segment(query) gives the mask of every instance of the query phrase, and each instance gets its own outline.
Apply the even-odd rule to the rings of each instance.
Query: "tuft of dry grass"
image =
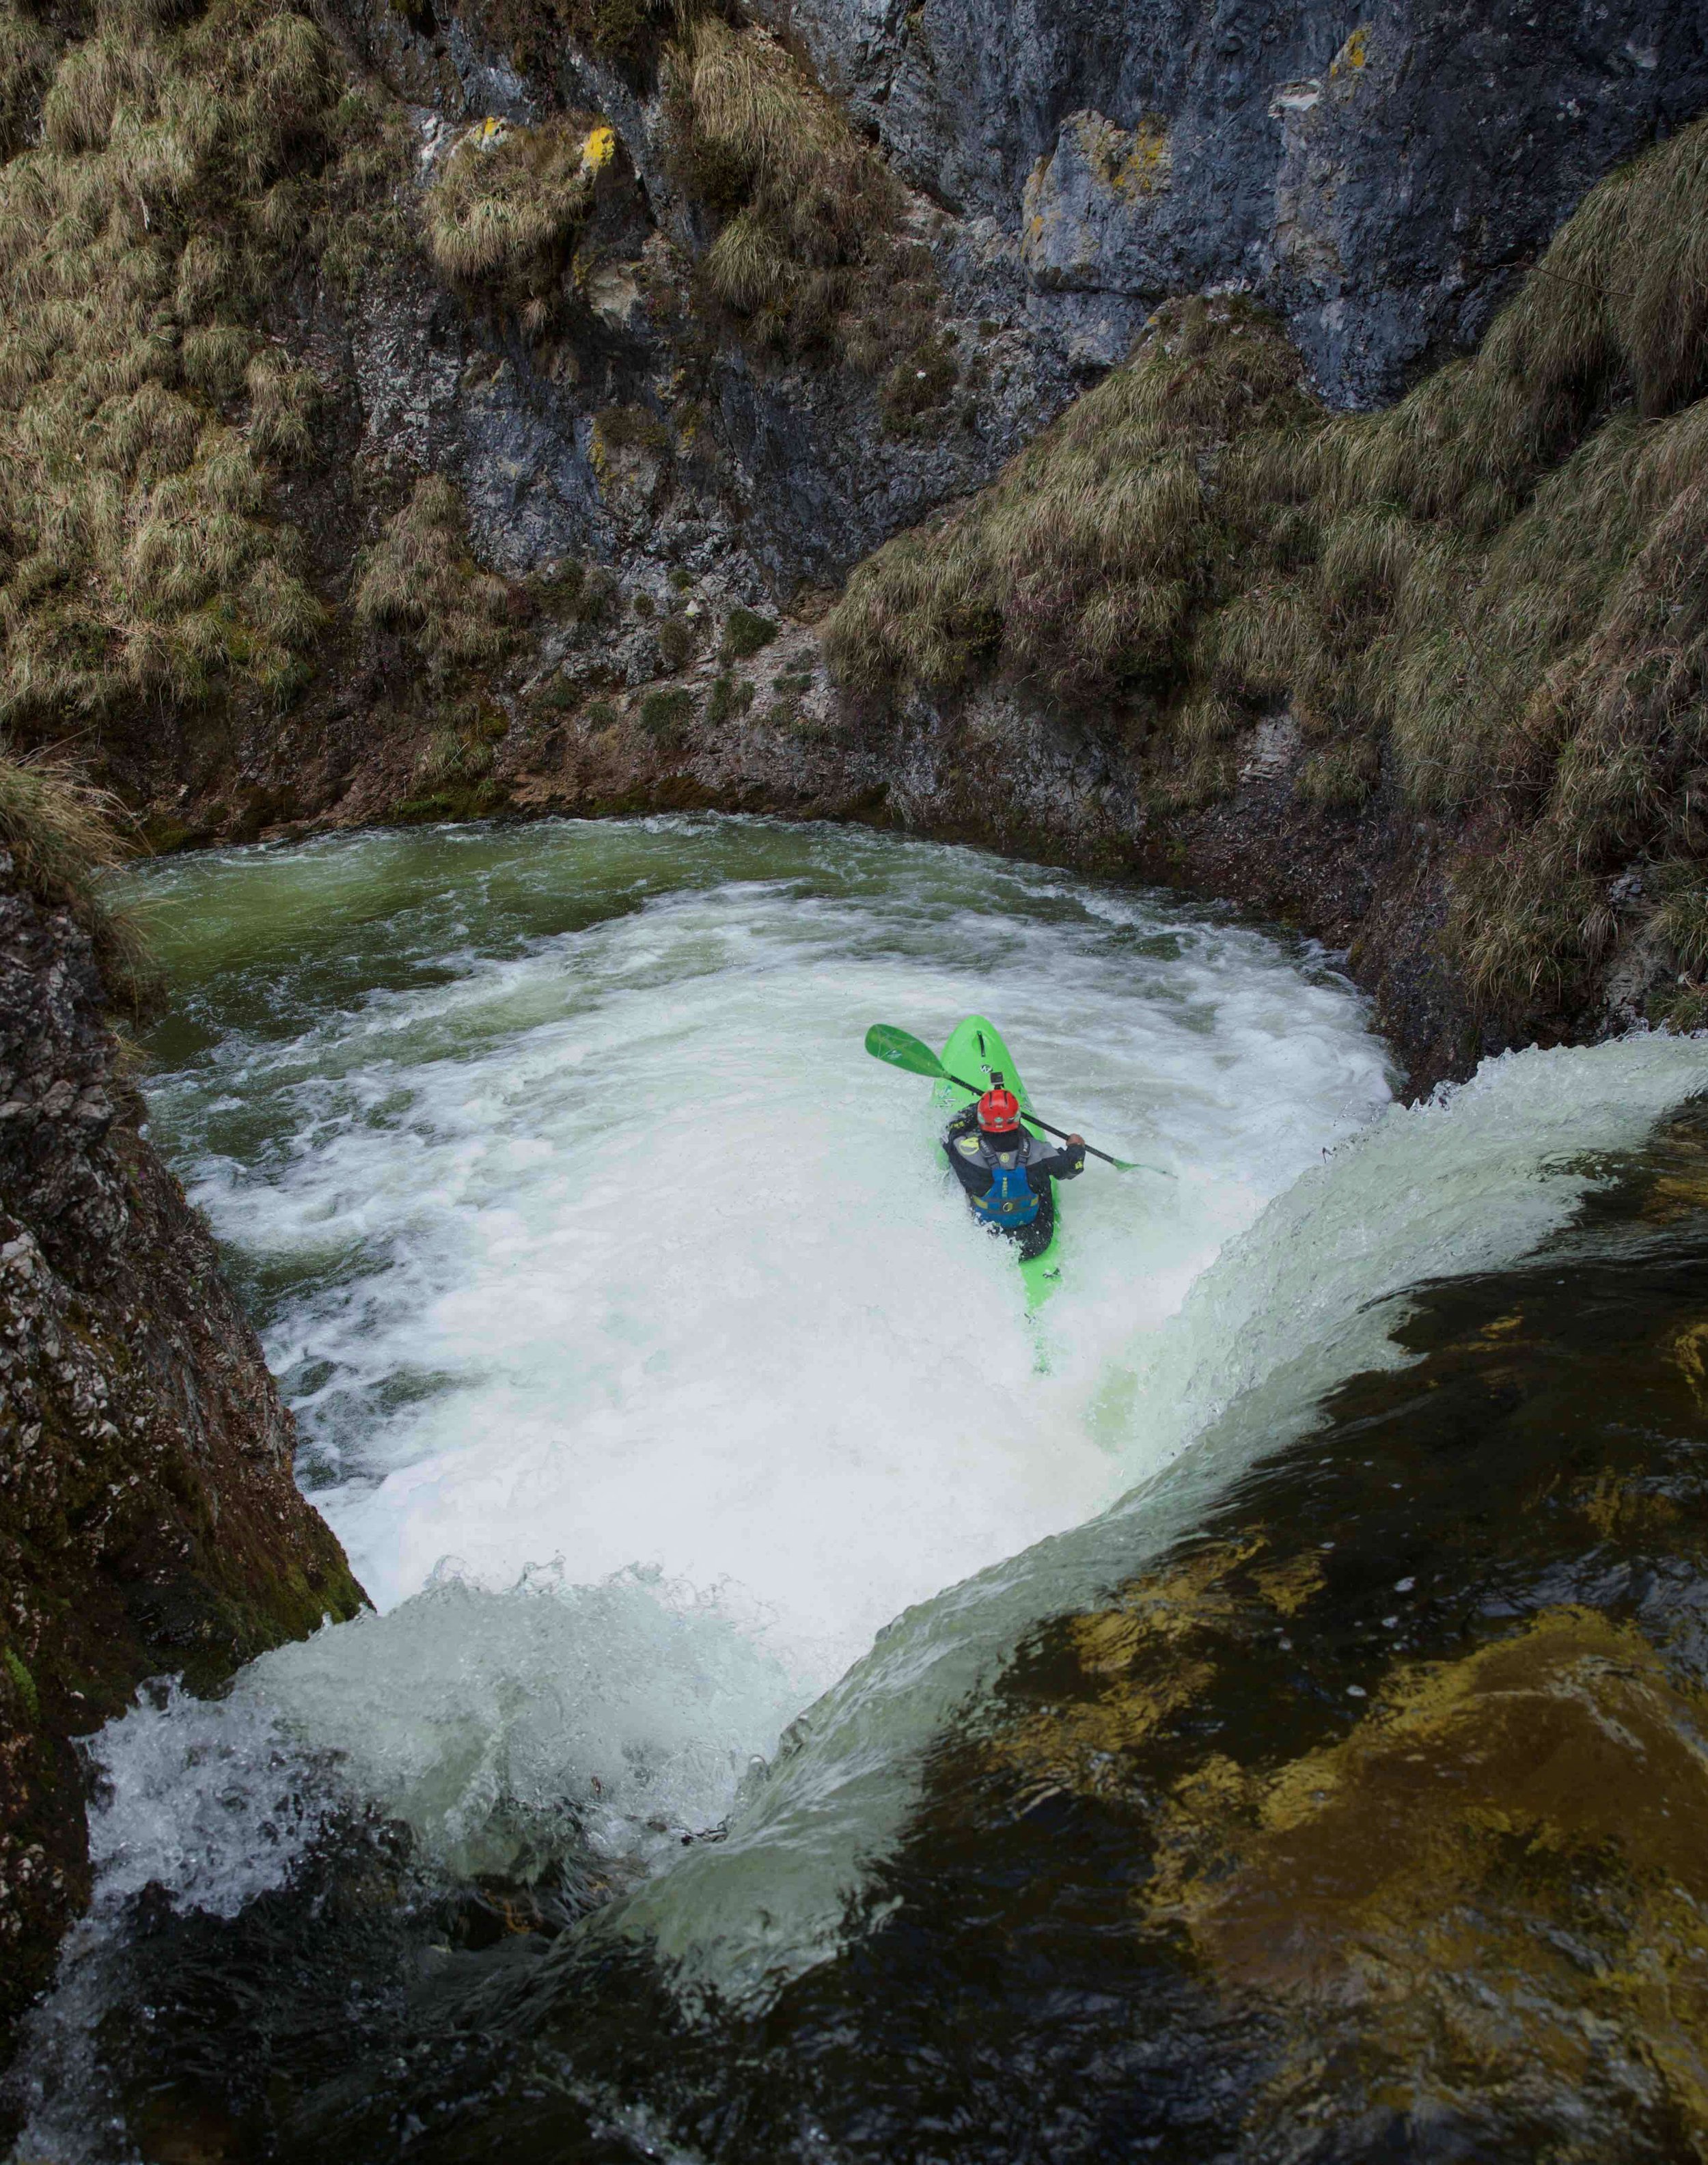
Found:
[[[614,140],[610,129],[591,117],[563,117],[532,129],[488,121],[471,129],[452,152],[429,192],[424,213],[428,254],[446,278],[519,313],[533,306],[530,322],[540,329],[565,294],[565,272],[575,239],[592,208],[598,176],[613,156]]]
[[[455,485],[441,474],[429,474],[417,481],[409,503],[387,522],[377,543],[359,560],[352,605],[356,621],[368,629],[387,629],[403,636],[419,656],[435,691],[441,691],[461,672],[496,663],[508,655],[513,642],[509,587],[503,580],[481,569],[468,550],[463,502]]]
[[[684,0],[487,0],[482,19],[491,45],[510,55],[523,73],[550,80],[561,63],[566,40],[612,67],[636,91],[651,87],[667,41],[684,13]]]
[[[142,725],[159,709],[221,699],[287,703],[298,692],[324,614],[305,579],[299,540],[271,511],[278,471],[308,452],[318,384],[261,335],[260,318],[282,278],[318,256],[324,272],[362,245],[359,229],[381,204],[398,151],[363,99],[348,90],[335,50],[313,19],[283,0],[215,0],[206,8],[154,8],[145,0],[98,0],[87,34],[35,69],[40,101],[24,149],[0,169],[0,724],[37,740],[73,724]],[[0,24],[0,100],[6,92],[18,36]]]
[[[41,102],[55,72],[63,41],[53,26],[14,0],[0,0],[0,161],[7,160],[25,148],[40,125]]]
[[[1443,367],[1385,413],[1331,417],[1307,397],[1279,334],[1233,303],[1173,304],[1159,312],[1131,361],[1084,397],[972,504],[936,525],[898,538],[858,570],[826,629],[827,655],[844,685],[873,696],[945,695],[990,672],[1138,731],[1152,798],[1175,805],[1204,803],[1232,786],[1227,740],[1267,714],[1289,708],[1305,738],[1297,791],[1322,810],[1353,812],[1380,786],[1458,828],[1444,948],[1476,998],[1514,1030],[1580,996],[1621,930],[1610,883],[1636,867],[1652,930],[1689,973],[1707,956],[1695,913],[1708,857],[1708,122],[1697,123],[1599,186],[1564,226],[1475,355]]]
[[[835,356],[878,376],[935,337],[940,294],[929,249],[903,233],[903,193],[883,162],[854,133],[841,107],[814,82],[778,39],[760,26],[737,27],[709,13],[686,22],[667,57],[664,77],[672,164],[679,183],[704,209],[715,229],[698,269],[702,295],[711,309],[733,320],[756,345],[783,354]],[[953,362],[933,347],[931,366],[908,379],[930,383],[936,406],[946,405],[956,380]]]
[[[1178,304],[1162,311],[1135,361],[1106,377],[1015,459],[992,487],[944,522],[894,540],[856,572],[825,631],[826,653],[839,679],[861,689],[949,691],[990,669],[1062,702],[1099,701],[1179,672],[1194,614],[1213,597],[1246,536],[1247,494],[1215,471],[1231,441],[1247,431],[1280,435],[1310,419],[1299,362],[1273,326],[1247,303],[1235,299]]]
[[[82,767],[61,749],[18,756],[0,750],[0,840],[25,890],[51,908],[68,908],[90,936],[109,993],[117,1003],[134,1008],[145,998],[152,982],[144,944],[135,923],[103,892],[100,877],[134,853],[132,824],[117,798],[92,784]]]

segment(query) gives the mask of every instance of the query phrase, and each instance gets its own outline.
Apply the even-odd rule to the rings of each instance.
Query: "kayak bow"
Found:
[[[1004,1085],[1019,1101],[1023,1116],[1031,1114],[1030,1098],[1014,1060],[995,1026],[983,1017],[974,1015],[962,1020],[951,1035],[942,1055],[941,1065],[949,1073],[978,1083],[977,1091],[946,1079],[938,1084],[934,1102],[952,1114],[973,1103],[990,1084],[992,1072],[1001,1072]],[[1019,1261],[1030,1312],[1038,1309],[1060,1281],[1060,1185],[1052,1179],[1049,1183],[1054,1212],[1050,1242],[1039,1255]]]

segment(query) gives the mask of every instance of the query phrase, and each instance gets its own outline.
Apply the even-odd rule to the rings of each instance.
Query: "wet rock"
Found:
[[[338,1542],[293,1486],[293,1430],[251,1330],[221,1276],[211,1237],[139,1131],[141,1104],[122,1071],[88,938],[70,913],[24,890],[8,858],[0,867],[0,2044],[21,2007],[48,1979],[59,1935],[87,1894],[82,1772],[72,1741],[121,1709],[142,1678],[170,1670],[210,1687],[249,1656],[361,1604]]]

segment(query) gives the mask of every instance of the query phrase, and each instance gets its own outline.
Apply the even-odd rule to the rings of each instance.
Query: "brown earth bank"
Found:
[[[213,1239],[144,1136],[144,1109],[112,1028],[90,932],[66,899],[31,891],[8,848],[0,851],[0,2057],[18,2013],[50,1976],[58,1937],[88,1898],[84,1780],[74,1741],[123,1709],[142,1680],[169,1672],[208,1689],[261,1650],[355,1613],[363,1600],[335,1537],[294,1487],[293,1426],[251,1329],[221,1273]]]

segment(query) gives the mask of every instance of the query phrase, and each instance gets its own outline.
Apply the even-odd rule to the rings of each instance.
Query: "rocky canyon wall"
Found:
[[[10,847],[0,851],[0,2057],[16,2015],[50,1974],[56,1940],[88,1895],[83,1776],[72,1741],[122,1710],[143,1680],[170,1672],[208,1688],[256,1651],[355,1612],[362,1599],[336,1541],[293,1481],[293,1426],[203,1224],[143,1136],[141,1102],[111,1028],[89,932],[65,898],[33,887]]]

